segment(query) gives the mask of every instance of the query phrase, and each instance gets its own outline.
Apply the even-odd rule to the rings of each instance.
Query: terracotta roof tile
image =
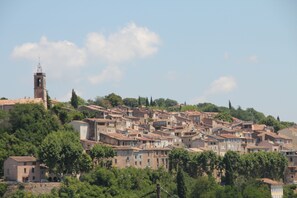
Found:
[[[8,158],[10,158],[18,162],[32,162],[36,161],[36,158],[31,156],[11,156]]]

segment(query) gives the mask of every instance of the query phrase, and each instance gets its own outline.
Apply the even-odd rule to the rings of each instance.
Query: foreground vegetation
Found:
[[[161,168],[155,171],[148,169],[143,170],[132,168],[121,169],[97,167],[88,173],[82,175],[80,179],[77,179],[73,177],[67,177],[64,179],[62,187],[59,189],[53,189],[51,194],[35,196],[22,190],[16,191],[11,197],[42,197],[47,198],[66,197],[64,198],[73,197],[100,197],[105,198],[112,197],[125,198],[127,197],[132,198],[147,197],[156,198],[156,185],[160,183],[161,189],[161,197],[178,197],[201,198],[271,198],[269,187],[257,180],[253,179],[249,179],[242,177],[237,178],[234,185],[219,185],[212,176],[200,176],[196,178],[190,177],[187,173],[181,172],[182,178],[176,173],[168,172]],[[285,194],[284,198],[292,198],[297,197],[293,191],[297,187],[294,185],[285,186]],[[178,183],[183,183],[183,186],[179,186]],[[179,192],[185,192],[182,194]]]

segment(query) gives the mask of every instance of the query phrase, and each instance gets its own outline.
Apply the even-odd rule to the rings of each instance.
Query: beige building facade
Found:
[[[41,167],[39,162],[37,161],[35,157],[27,156],[12,156],[10,157],[4,161],[4,176],[5,180],[9,181],[26,182],[40,182],[42,178],[43,180],[45,177],[45,168]]]

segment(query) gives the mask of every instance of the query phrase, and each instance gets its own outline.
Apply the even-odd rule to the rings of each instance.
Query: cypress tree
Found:
[[[153,101],[151,96],[150,101],[150,106],[154,106]]]
[[[177,186],[177,191],[179,198],[186,198],[186,187],[184,177],[183,171],[181,167],[179,166],[178,165],[178,170],[176,178]]]
[[[52,105],[50,96],[49,95],[47,89],[46,91],[46,95],[47,99],[46,97],[47,101],[47,109],[50,109]]]
[[[146,96],[145,104],[146,102],[146,107],[150,106],[148,98]]]
[[[72,90],[71,105],[76,109],[78,106],[78,98],[73,88]]]
[[[141,100],[139,95],[138,100],[138,106],[141,107],[142,103],[141,105]]]
[[[232,108],[231,101],[229,99],[229,108],[231,111]]]

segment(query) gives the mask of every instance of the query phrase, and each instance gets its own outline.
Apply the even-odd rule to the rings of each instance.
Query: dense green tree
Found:
[[[234,185],[235,180],[238,175],[239,168],[240,166],[240,156],[237,152],[231,151],[227,151],[227,152],[224,156],[223,160],[225,171],[225,183],[228,185]]]
[[[219,108],[215,105],[210,103],[199,103],[197,106],[199,110],[199,111],[206,112],[219,112]]]
[[[86,153],[82,153],[84,154],[80,155],[79,161],[78,165],[80,166],[76,169],[79,170],[81,172],[89,172],[92,168],[93,167],[92,164],[92,158]]]
[[[64,124],[70,122],[71,120],[69,113],[71,110],[64,105],[66,104],[60,103],[58,104],[57,104],[53,107],[52,107],[51,111],[57,115],[62,124]]]
[[[212,174],[216,167],[217,169],[218,158],[216,154],[212,151],[206,151],[199,154],[195,157],[195,158],[198,168],[199,170],[200,168],[201,174],[199,175],[203,175],[203,173],[208,174],[206,175],[211,176]]]
[[[177,168],[178,166],[184,170],[184,171],[187,170],[189,162],[190,162],[190,157],[189,152],[184,149],[177,148],[172,150],[171,150],[169,154],[169,169],[170,171],[177,170]]]
[[[144,97],[140,97],[139,95],[138,100],[138,105],[139,107],[147,105],[146,104],[146,98]]]
[[[289,185],[285,185],[284,188],[284,194],[283,198],[297,198],[297,194],[293,192],[296,190],[296,184],[291,184]]]
[[[214,178],[210,177],[202,176],[204,177],[199,177],[195,182],[194,186],[191,192],[190,197],[195,198],[200,198],[215,197],[216,191],[218,187],[218,185],[215,181]]]
[[[123,100],[122,100],[121,96],[114,94],[116,93],[112,93],[106,96],[105,97],[106,101],[107,99],[113,107],[118,106],[123,104]]]
[[[264,124],[268,126],[272,126],[273,127],[275,132],[279,131],[282,127],[281,128],[280,122],[279,122],[272,116],[270,115],[268,116],[264,119],[263,119],[258,123],[263,124]]]
[[[84,99],[77,95],[78,106],[85,105],[86,103],[86,101]]]
[[[78,136],[75,131],[60,131],[49,134],[41,143],[40,148],[39,154],[40,160],[48,166],[50,171],[58,174],[61,176],[69,174],[75,174],[79,172],[80,162],[81,157],[83,152],[83,149]]]
[[[271,193],[268,186],[267,185],[262,183],[259,181],[251,181],[253,182],[248,182],[242,192],[243,198],[271,198]]]
[[[109,108],[113,107],[112,106],[109,100],[104,98],[104,97],[97,96],[95,99],[94,103],[96,103],[94,104],[108,109]]]
[[[172,107],[178,105],[178,102],[174,100],[167,98],[165,101],[165,107]]]
[[[77,110],[71,107],[69,107],[69,104],[65,103],[59,103],[52,107],[51,111],[55,114],[56,114],[59,119],[63,125],[68,123],[72,121],[73,120],[81,120],[85,118],[87,116],[91,116],[88,114],[84,114],[84,113]]]
[[[113,158],[116,154],[112,147],[104,145],[99,144],[95,144],[90,151],[90,155],[92,159],[95,164],[102,163],[99,165],[103,166],[107,166],[111,158]]]
[[[52,114],[48,111],[46,111],[43,105],[35,104],[17,104],[10,112],[10,123],[12,127],[10,133],[13,134],[22,141],[26,141],[38,146],[42,141],[50,132],[58,130],[61,126],[57,117]]]
[[[124,105],[129,106],[127,107],[132,107],[133,108],[138,106],[138,102],[136,98],[124,98],[123,101]]]
[[[75,178],[69,177],[65,177],[65,180],[62,186],[59,190],[57,198],[58,197],[66,198],[71,197],[76,197],[76,196],[88,198],[86,197],[96,197],[101,198],[106,197],[104,191],[103,193],[103,188],[98,187],[100,186],[92,185],[88,182],[81,182]]]
[[[181,112],[190,111],[198,111],[198,107],[195,105],[185,105],[181,106],[180,112],[181,110]]]
[[[285,156],[280,153],[276,152],[258,152],[256,153],[251,153],[245,154],[240,156],[241,160],[241,165],[239,169],[239,175],[243,175],[247,178],[269,178],[277,180],[281,179],[284,177],[284,173],[285,169],[287,166],[287,160]]]
[[[232,117],[229,113],[225,112],[221,112],[219,113],[213,118],[227,122],[231,122],[229,123],[233,122],[233,118]]]
[[[71,102],[70,100],[70,102],[72,106],[76,109],[78,106],[78,97],[75,92],[73,88],[72,90]]]
[[[154,102],[156,106],[161,107],[165,107],[166,106],[165,101],[165,99],[163,98],[157,98],[159,99],[155,99]]]
[[[0,197],[4,197],[3,196],[5,193],[7,189],[8,185],[5,183],[0,183]]]
[[[2,132],[11,130],[11,125],[9,121],[9,113],[7,111],[1,110],[0,111],[0,133]]]
[[[187,190],[186,185],[184,179],[184,174],[182,168],[178,167],[177,175],[176,177],[177,189],[177,193],[179,197],[180,198],[186,198],[187,196],[186,197],[187,193]]]

